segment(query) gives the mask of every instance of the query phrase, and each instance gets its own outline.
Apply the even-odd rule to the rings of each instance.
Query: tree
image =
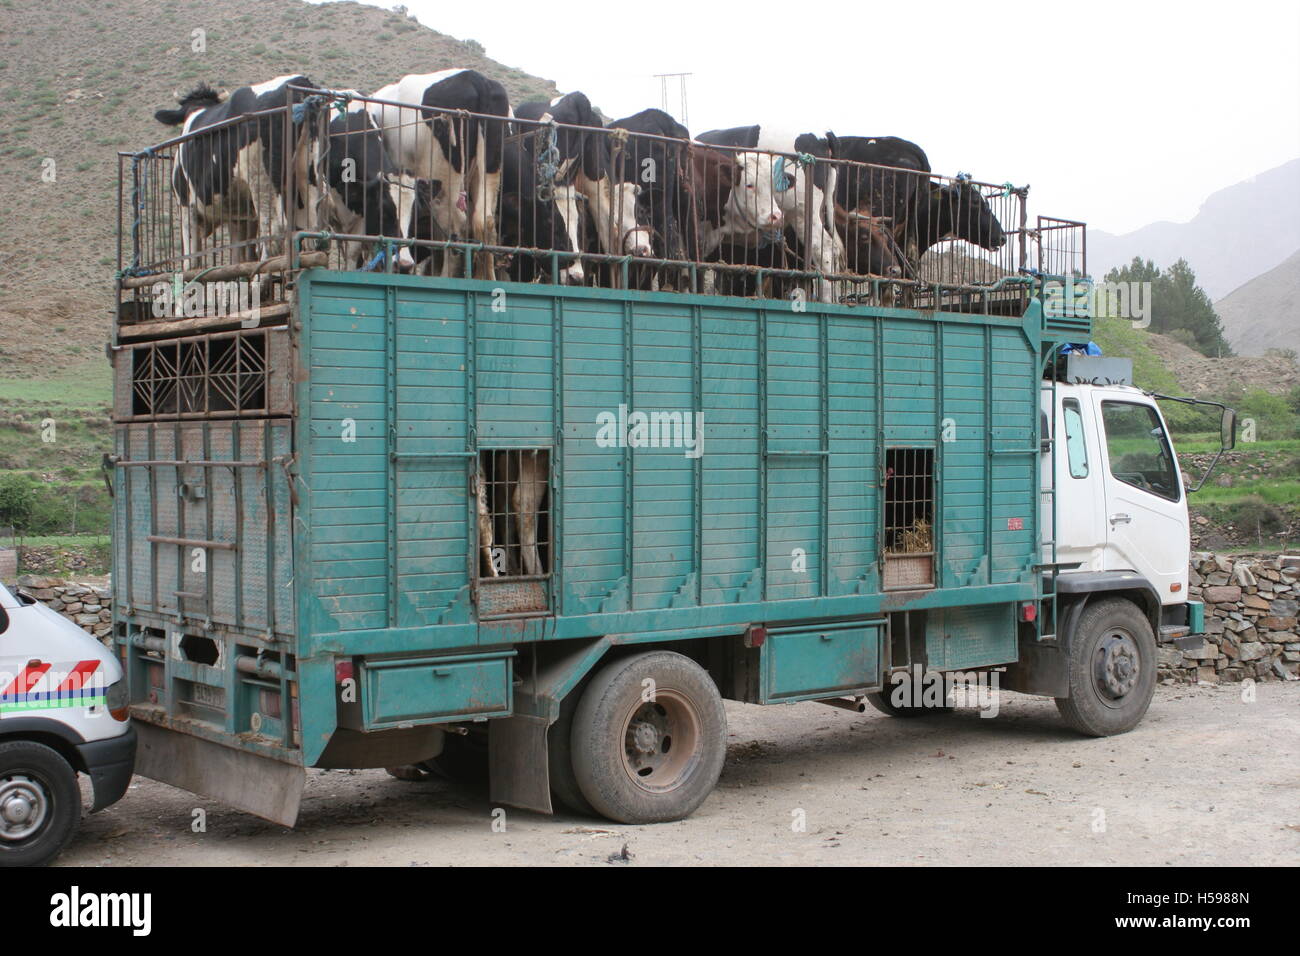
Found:
[[[1166,270],[1161,270],[1151,261],[1135,257],[1129,265],[1111,269],[1104,279],[1108,282],[1151,282],[1151,330],[1162,334],[1183,333],[1175,337],[1208,356],[1228,356],[1234,354],[1223,334],[1221,323],[1207,294],[1197,285],[1194,272],[1185,259],[1180,259]]]
[[[35,498],[31,483],[26,476],[17,472],[8,472],[0,476],[0,525],[12,526],[18,532],[25,531],[31,519],[35,505]]]

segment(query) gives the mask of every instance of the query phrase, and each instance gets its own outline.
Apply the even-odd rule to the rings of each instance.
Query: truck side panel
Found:
[[[551,455],[555,561],[546,601],[561,633],[564,620],[607,614],[880,594],[885,448],[917,450],[933,456],[931,496],[939,503],[934,533],[938,589],[1029,582],[1034,553],[1036,346],[1019,320],[815,306],[805,312],[759,303],[517,286],[419,280],[309,272],[303,283],[309,430],[300,433],[308,564],[301,577],[314,633],[471,624],[474,620],[474,504],[470,490],[479,451],[534,448]],[[627,421],[636,413],[684,417],[686,441],[638,448]],[[695,412],[703,415],[702,455],[688,447]],[[523,624],[520,639],[545,636],[542,631]]]

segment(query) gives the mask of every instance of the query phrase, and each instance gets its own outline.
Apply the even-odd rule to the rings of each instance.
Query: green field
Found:
[[[112,398],[112,384],[111,371],[106,361],[97,361],[84,366],[63,370],[51,377],[39,379],[27,379],[0,377],[0,407],[13,405],[32,406],[44,406],[74,410],[91,409],[110,405]]]

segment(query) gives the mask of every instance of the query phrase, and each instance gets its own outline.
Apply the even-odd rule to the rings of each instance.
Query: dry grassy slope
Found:
[[[1230,394],[1235,388],[1260,389],[1282,395],[1300,383],[1300,367],[1294,359],[1280,355],[1256,357],[1209,358],[1179,342],[1158,334],[1150,334],[1148,344],[1182,386],[1186,394],[1193,396],[1219,396]]]
[[[460,66],[474,67],[504,83],[513,103],[554,93],[552,84],[489,60],[473,48],[391,12],[354,3],[311,5],[294,0],[101,0],[74,0],[54,7],[34,0],[0,0],[0,281],[0,311],[4,312],[6,336],[0,347],[0,376],[35,375],[33,359],[100,355],[107,335],[116,255],[117,150],[134,150],[171,135],[152,118],[156,108],[173,105],[173,92],[206,81],[228,88],[300,71],[323,85],[371,90],[403,74]],[[41,182],[42,163],[46,156],[55,160],[56,182]],[[192,52],[191,39],[194,29],[206,31],[206,53]],[[57,325],[61,330],[56,343],[40,333]]]

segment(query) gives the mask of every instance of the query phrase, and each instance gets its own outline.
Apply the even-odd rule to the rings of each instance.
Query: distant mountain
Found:
[[[1186,223],[1156,222],[1121,236],[1090,229],[1088,235],[1088,265],[1093,277],[1100,278],[1112,267],[1126,265],[1135,255],[1151,260],[1164,269],[1185,257],[1212,301],[1273,268],[1300,248],[1300,159],[1295,160],[1210,195],[1193,219]]]
[[[1300,353],[1300,250],[1279,265],[1245,283],[1214,304],[1223,326],[1225,334],[1234,351],[1242,355],[1261,355],[1270,348],[1293,349]]]

